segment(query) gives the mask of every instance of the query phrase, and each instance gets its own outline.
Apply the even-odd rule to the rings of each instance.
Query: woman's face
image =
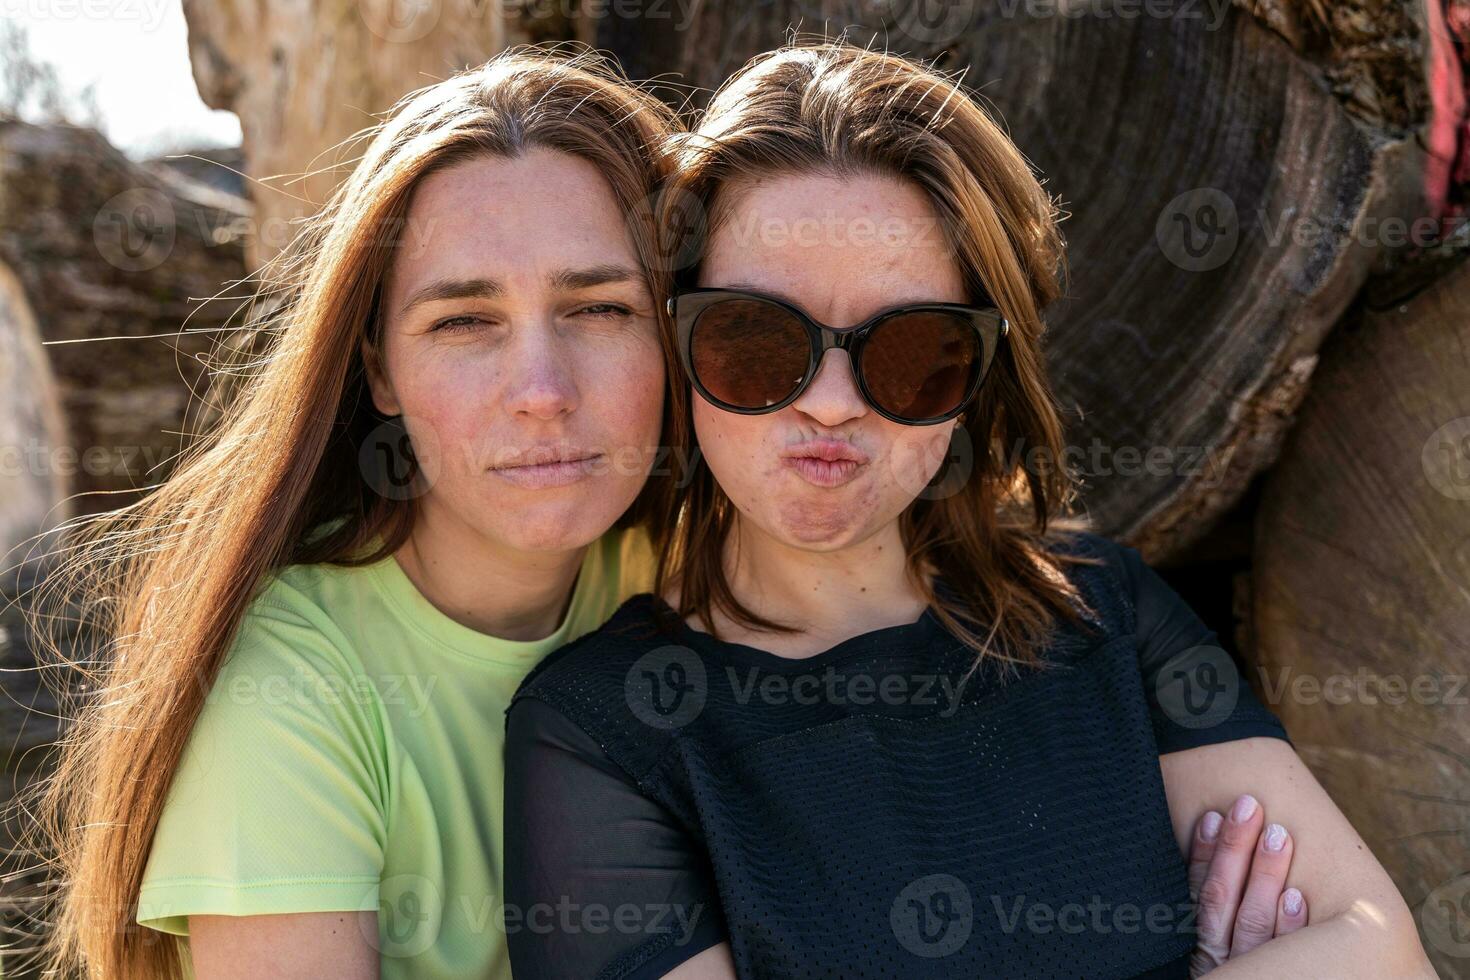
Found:
[[[860,543],[897,519],[938,470],[948,451],[955,420],[928,426],[907,426],[884,419],[862,400],[846,352],[827,350],[816,377],[796,401],[776,413],[752,416],[724,412],[692,393],[694,425],[704,459],[746,523],[785,544],[806,550],[830,552]],[[834,328],[853,326],[887,308],[918,301],[968,303],[961,272],[951,255],[935,213],[924,193],[909,182],[883,177],[784,176],[733,190],[724,219],[711,237],[699,278],[701,286],[746,289],[782,298]],[[856,451],[857,465],[822,466],[805,457],[825,441],[836,441]]]
[[[562,551],[584,546],[604,533],[635,499],[645,481],[659,441],[665,379],[654,309],[631,239],[610,187],[592,164],[568,154],[536,148],[515,159],[484,156],[432,173],[416,187],[383,294],[384,327],[380,366],[367,358],[374,404],[384,415],[401,415],[429,487],[420,499],[423,517],[519,551]]]

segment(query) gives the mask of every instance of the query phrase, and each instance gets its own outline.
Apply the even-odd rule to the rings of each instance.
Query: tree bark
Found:
[[[131,501],[140,489],[163,480],[178,449],[180,429],[193,423],[191,397],[203,389],[209,356],[245,295],[241,230],[251,214],[245,202],[167,173],[136,166],[89,129],[0,122],[0,259],[14,271],[46,347],[66,417],[69,439],[47,456],[55,474],[71,480],[79,513],[111,509]]]
[[[1257,520],[1252,619],[1261,683],[1301,753],[1393,877],[1419,918],[1429,952],[1444,978],[1470,977],[1470,934],[1460,901],[1470,894],[1465,858],[1470,847],[1470,533],[1470,262],[1413,298],[1372,310],[1342,327],[1330,342],[1280,462],[1267,479]]]
[[[62,503],[70,483],[53,463],[54,451],[65,442],[65,432],[60,399],[35,320],[19,280],[6,264],[0,261],[0,501],[0,569],[8,566],[24,555],[15,553],[38,533],[61,522],[69,513]]]
[[[351,169],[361,148],[344,141],[373,124],[403,95],[482,61],[511,42],[504,28],[504,4],[495,0],[327,0],[304,4],[282,0],[184,0],[194,76],[203,100],[213,108],[234,111],[240,118],[255,215],[253,232],[246,245],[252,269],[285,247],[294,232],[293,220],[316,212]]]

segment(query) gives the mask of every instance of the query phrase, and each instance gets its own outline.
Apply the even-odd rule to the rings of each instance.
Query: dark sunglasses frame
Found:
[[[958,416],[979,390],[995,362],[1010,325],[997,308],[948,303],[916,303],[884,310],[856,326],[838,329],[819,322],[797,306],[773,296],[750,291],[715,288],[695,288],[676,291],[666,304],[675,325],[680,359],[687,377],[701,396],[720,409],[747,416],[774,413],[793,403],[809,387],[827,350],[837,348],[848,352],[857,386],[866,403],[886,419],[905,425],[934,425]],[[983,365],[973,384],[955,408],[941,416],[912,420],[893,414],[878,404],[867,386],[860,364],[863,347],[872,331],[882,323],[900,314],[939,312],[955,314],[968,321],[978,336]],[[794,316],[805,327],[809,340],[808,366],[801,380],[787,397],[767,407],[747,408],[730,405],[715,397],[699,380],[692,361],[692,333],[701,314],[714,305],[730,300],[759,301],[774,305]]]

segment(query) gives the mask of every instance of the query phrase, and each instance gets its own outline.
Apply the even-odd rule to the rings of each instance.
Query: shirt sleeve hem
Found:
[[[679,965],[726,939],[726,931],[721,916],[709,916],[701,921],[686,940],[665,947],[631,970],[616,972],[616,980],[659,980]],[[598,979],[611,978],[606,970]]]
[[[1277,722],[1261,720],[1228,723],[1197,729],[1188,729],[1175,726],[1165,732],[1155,732],[1159,755],[1254,737],[1270,737],[1280,739],[1295,747],[1283,726]]]
[[[188,936],[188,916],[202,914],[245,916],[249,915],[336,911],[377,911],[379,877],[365,875],[323,878],[275,879],[256,882],[197,878],[158,881],[144,886],[140,891],[136,921],[142,925],[167,934]]]

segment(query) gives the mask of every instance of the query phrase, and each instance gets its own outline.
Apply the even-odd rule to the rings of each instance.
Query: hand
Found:
[[[1298,889],[1284,887],[1293,855],[1293,841],[1284,826],[1266,823],[1263,807],[1249,794],[1238,797],[1226,817],[1212,810],[1199,817],[1192,835],[1188,874],[1190,895],[1198,904],[1198,942],[1191,959],[1191,977],[1199,977],[1233,957],[1239,956],[1275,938],[1305,927],[1309,916],[1305,899]]]

